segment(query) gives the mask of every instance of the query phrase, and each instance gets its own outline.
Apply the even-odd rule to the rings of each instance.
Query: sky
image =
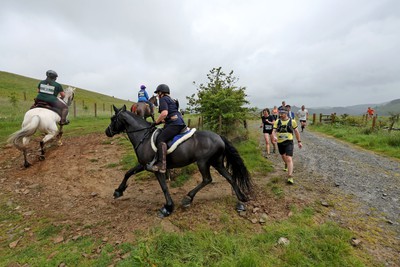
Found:
[[[43,80],[48,69],[58,72],[58,82],[123,99],[137,101],[137,92],[141,84],[145,84],[151,94],[160,83],[170,86],[172,98],[178,98],[182,107],[186,107],[186,97],[196,93],[199,84],[208,82],[207,76],[212,68],[221,67],[226,74],[233,70],[233,75],[238,78],[236,86],[245,88],[250,106],[259,108],[279,106],[282,100],[293,106],[320,107],[348,106],[362,104],[377,104],[400,98],[400,0],[248,0],[244,1],[234,0],[80,0],[2,0],[0,12],[0,70]]]

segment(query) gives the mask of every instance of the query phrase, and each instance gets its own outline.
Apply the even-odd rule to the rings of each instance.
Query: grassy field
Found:
[[[179,233],[166,232],[159,228],[152,228],[145,231],[135,233],[137,241],[133,243],[109,244],[93,237],[78,237],[67,242],[53,242],[59,235],[69,229],[69,225],[55,225],[45,217],[33,220],[18,213],[18,204],[11,200],[12,196],[0,191],[0,266],[59,266],[61,262],[68,266],[376,266],[375,262],[368,256],[367,252],[353,248],[349,242],[352,236],[351,232],[334,223],[321,223],[318,219],[319,211],[312,207],[307,207],[301,210],[292,209],[293,215],[286,220],[270,222],[263,226],[262,233],[257,233],[238,216],[232,220],[222,215],[219,222],[225,225],[224,230],[216,231],[205,225],[197,230],[182,229]],[[0,110],[0,148],[4,145],[8,135],[19,128],[23,115],[31,101],[18,99],[18,106],[12,105],[12,92],[22,95],[25,89],[29,100],[35,96],[34,89],[38,81],[23,77],[0,72],[0,100],[2,104]],[[259,145],[259,131],[250,131],[248,140],[235,143],[249,170],[254,175],[266,176],[272,169],[272,164],[261,156]],[[95,132],[103,133],[110,120],[111,112],[107,111],[95,118],[88,108],[86,115],[83,107],[76,117],[71,119],[71,123],[65,132],[66,137],[80,136]],[[77,102],[81,101],[90,107],[94,102],[119,105],[125,104],[126,101],[114,99],[80,89],[77,93]],[[182,184],[195,169],[189,166],[182,173],[175,186]],[[121,158],[121,164],[131,167],[135,160],[131,155]],[[282,236],[292,241],[286,245],[276,243]],[[121,142],[127,151],[131,149],[131,144],[126,140]],[[275,195],[273,185],[265,187],[266,192],[270,192]],[[196,121],[195,117],[185,115],[185,119]],[[28,232],[33,232],[33,236],[26,236]],[[280,191],[278,198],[286,192]],[[24,235],[23,241],[17,238]],[[258,118],[255,124],[259,125]],[[140,176],[136,179],[144,179]]]
[[[372,151],[395,158],[400,159],[400,131],[393,131],[389,132],[387,128],[390,124],[389,117],[379,117],[376,123],[376,127],[372,129],[372,120],[366,121],[361,117],[356,117],[352,116],[341,120],[333,124],[325,124],[317,123],[308,127],[312,130],[323,133],[353,144],[368,150]],[[398,122],[394,124],[395,128],[400,127],[400,123]]]

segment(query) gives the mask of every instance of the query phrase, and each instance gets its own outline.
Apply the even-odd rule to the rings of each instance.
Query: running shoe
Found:
[[[289,177],[287,181],[288,184],[294,184],[294,182],[293,177]]]

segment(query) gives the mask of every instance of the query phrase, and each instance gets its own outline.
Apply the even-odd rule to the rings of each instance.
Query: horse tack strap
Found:
[[[172,145],[168,148],[167,153],[168,154],[172,153],[177,147],[185,141],[192,137],[195,132],[196,132],[196,128],[192,128],[188,130],[185,133],[176,135],[173,140],[175,140]],[[158,130],[154,131],[151,137],[151,146],[154,152],[158,151],[157,150],[157,148],[155,144],[155,141],[158,135],[160,134],[161,130],[162,129],[156,129]]]

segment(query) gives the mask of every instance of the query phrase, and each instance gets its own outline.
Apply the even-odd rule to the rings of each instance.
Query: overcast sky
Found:
[[[262,108],[279,105],[283,99],[289,104],[310,107],[333,106],[346,106],[359,104],[380,103],[400,98],[400,0],[284,0],[280,1],[264,0],[117,0],[111,1],[107,0],[2,0],[0,12],[0,70],[40,79],[44,79],[46,70],[53,69],[59,74],[58,82],[124,99],[137,100],[137,92],[141,84],[145,84],[152,93],[159,83],[169,84],[173,98],[179,98],[181,106],[186,106],[186,97],[198,91],[192,82],[207,83],[207,75],[212,68],[221,67],[226,74],[232,70],[239,80],[236,85],[246,88],[250,106]]]

